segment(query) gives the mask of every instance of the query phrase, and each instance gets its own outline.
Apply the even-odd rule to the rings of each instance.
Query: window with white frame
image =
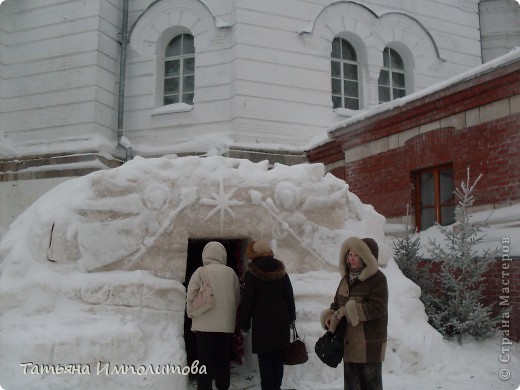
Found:
[[[405,72],[403,60],[396,51],[388,47],[384,49],[383,56],[383,67],[381,70],[378,82],[379,103],[391,101],[406,95],[405,80]]]
[[[332,43],[331,62],[331,83],[333,108],[344,108],[356,110],[360,108],[358,65],[356,52],[353,46],[347,40],[340,38],[335,38]]]
[[[166,105],[177,103],[185,103],[191,105],[193,104],[194,96],[195,58],[194,39],[192,35],[183,33],[176,36],[170,41],[165,50],[164,71],[164,83],[163,104]]]

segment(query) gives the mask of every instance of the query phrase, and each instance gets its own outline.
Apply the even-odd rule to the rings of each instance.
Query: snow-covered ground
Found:
[[[332,230],[319,225],[311,207],[324,207],[330,200],[312,196],[301,202],[295,187],[308,195],[318,187],[320,191],[341,188],[339,179],[314,177],[309,185],[308,167],[280,168],[267,171],[264,164],[232,163],[225,159],[174,158],[170,159],[138,159],[119,168],[67,181],[42,197],[11,225],[0,240],[0,386],[7,390],[88,388],[93,389],[190,389],[187,377],[180,374],[124,374],[96,372],[96,366],[128,364],[143,368],[160,365],[182,365],[185,360],[182,320],[184,312],[185,291],[181,281],[182,271],[173,269],[170,278],[160,278],[148,269],[85,270],[115,263],[131,249],[142,253],[137,241],[153,247],[158,236],[148,232],[160,232],[172,210],[181,216],[185,204],[194,204],[197,199],[213,208],[204,220],[220,219],[221,225],[238,215],[238,209],[245,204],[247,197],[267,213],[276,206],[289,215],[273,228],[273,236],[281,238],[296,232],[296,226],[305,226],[300,233],[310,238],[306,251],[318,254],[338,253],[338,235],[370,235],[379,239],[384,272],[389,282],[389,339],[384,369],[384,387],[391,390],[440,389],[460,390],[517,389],[520,384],[519,344],[510,345],[500,335],[485,341],[464,340],[462,344],[446,341],[428,324],[417,286],[403,276],[392,257],[389,243],[385,242],[381,217],[351,193],[346,194],[348,205],[344,225]],[[342,368],[332,369],[323,365],[312,353],[315,341],[323,332],[319,324],[319,313],[329,305],[339,281],[339,273],[333,269],[337,261],[334,254],[328,264],[318,264],[314,267],[292,265],[291,277],[297,303],[297,327],[310,353],[310,360],[302,366],[286,367],[283,388],[300,390],[342,389]],[[489,230],[487,243],[491,246],[506,234],[516,246],[520,241],[517,206],[495,212],[497,231]],[[283,185],[280,194],[266,200],[258,190],[247,193],[239,200],[240,189],[228,190],[233,183],[253,178],[259,188],[267,175],[274,175]],[[259,389],[254,357],[246,354],[244,366],[234,370],[233,389]],[[205,198],[191,187],[205,172],[226,182],[221,191]],[[23,365],[28,362],[53,366],[77,364],[75,374],[42,373],[37,366]],[[51,234],[62,238],[64,247],[48,249]],[[164,190],[173,183],[180,186],[179,197]],[[58,256],[53,263],[48,261],[51,254],[76,254],[76,259]],[[312,221],[294,206],[302,203],[308,208]],[[102,222],[94,224],[88,218],[101,218]],[[510,372],[511,378],[504,380],[499,377]],[[68,245],[77,241],[79,247],[71,249]],[[292,179],[293,187],[287,185],[288,177]],[[432,229],[424,235],[437,235]]]
[[[435,390],[439,389],[450,390],[516,390],[520,388],[520,370],[519,355],[520,349],[516,342],[511,348],[507,355],[502,355],[502,340],[498,336],[478,343],[471,339],[465,340],[461,343],[443,341],[444,351],[440,361],[424,369],[419,369],[408,373],[391,371],[385,363],[383,366],[383,387],[388,390]],[[259,389],[258,383],[259,379],[257,373],[233,374],[232,389]],[[300,382],[298,390],[343,390],[343,384],[341,380],[325,383],[319,380]],[[286,372],[286,379],[284,384],[292,381],[288,377],[298,374],[299,368],[289,368]],[[501,363],[499,359],[512,359],[507,363]],[[290,389],[291,385],[286,385],[281,388]],[[510,375],[509,379],[500,379],[501,374],[505,378]],[[340,365],[337,370],[343,370]],[[331,367],[326,370],[335,370]]]
[[[508,252],[510,256],[520,257],[520,201],[513,204],[493,209],[487,209],[478,211],[470,212],[470,222],[484,224],[478,236],[482,238],[481,242],[474,247],[477,251],[487,250],[501,252],[502,248],[501,244],[503,239],[509,239]],[[420,254],[427,257],[428,253],[426,249],[432,241],[442,243],[444,238],[441,230],[434,226],[420,233],[413,236],[419,237],[421,244],[421,249]],[[385,232],[388,237],[404,233],[405,227],[401,225],[391,224],[385,224]]]

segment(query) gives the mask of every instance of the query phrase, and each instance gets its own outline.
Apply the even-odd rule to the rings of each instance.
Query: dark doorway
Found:
[[[188,242],[188,248],[186,270],[186,276],[184,284],[186,290],[191,277],[196,269],[202,265],[202,252],[206,244],[211,241],[218,241],[225,247],[227,254],[227,265],[235,271],[240,281],[241,289],[243,284],[243,277],[244,273],[242,257],[244,240],[230,239],[190,239]],[[185,310],[184,319],[184,334],[188,365],[191,365],[193,361],[197,360],[197,350],[195,334],[191,330],[192,321],[187,315]],[[232,365],[241,365],[243,362],[243,357],[244,353],[242,336],[238,328],[238,322],[232,340]],[[237,318],[240,309],[237,312]]]

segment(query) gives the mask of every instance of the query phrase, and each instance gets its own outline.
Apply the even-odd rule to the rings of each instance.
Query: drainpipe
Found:
[[[117,125],[117,147],[122,149],[126,152],[125,161],[131,160],[133,157],[132,147],[126,145],[121,142],[124,134],[123,120],[124,118],[124,108],[125,86],[126,63],[128,35],[128,8],[129,0],[123,0],[122,30],[121,37],[121,48],[120,59],[119,80],[118,104]]]
[[[482,11],[481,4],[483,1],[484,0],[479,0],[477,7],[478,7],[479,29],[480,46],[481,58],[481,64],[484,64],[483,44],[482,23]]]

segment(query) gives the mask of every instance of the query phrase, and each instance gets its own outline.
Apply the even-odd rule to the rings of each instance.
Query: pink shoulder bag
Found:
[[[205,267],[202,265],[202,272],[200,272],[201,284],[200,288],[197,294],[191,303],[187,303],[187,313],[190,318],[194,318],[199,316],[204,313],[210,309],[214,307],[214,298],[213,291],[208,279]]]

